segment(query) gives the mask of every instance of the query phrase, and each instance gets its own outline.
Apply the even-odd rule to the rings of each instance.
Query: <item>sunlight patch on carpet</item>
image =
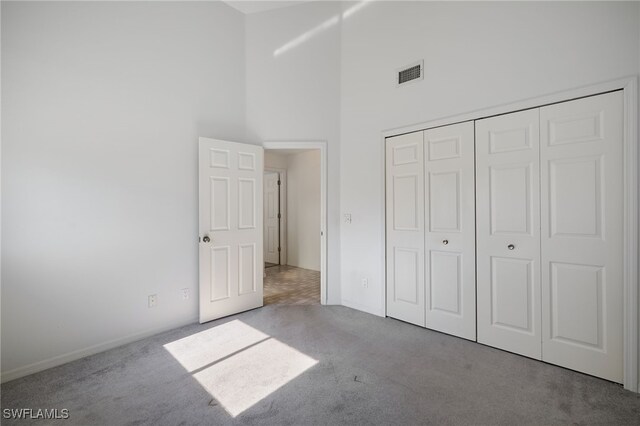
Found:
[[[319,362],[318,361],[238,320],[229,322],[164,345],[165,348],[199,383],[233,418],[240,414],[282,387]]]

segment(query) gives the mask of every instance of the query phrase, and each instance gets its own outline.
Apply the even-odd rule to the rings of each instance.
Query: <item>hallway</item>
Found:
[[[279,305],[316,305],[320,304],[320,272],[286,265],[271,267],[266,269],[266,276],[264,280],[264,305],[276,304]]]

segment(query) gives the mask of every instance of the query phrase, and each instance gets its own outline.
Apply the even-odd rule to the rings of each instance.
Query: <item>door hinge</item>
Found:
[[[281,180],[278,180],[277,183],[277,185],[281,185]]]
[[[277,215],[278,219],[281,219],[281,213],[278,213],[278,217]]]
[[[278,252],[281,252],[281,247],[278,247]]]

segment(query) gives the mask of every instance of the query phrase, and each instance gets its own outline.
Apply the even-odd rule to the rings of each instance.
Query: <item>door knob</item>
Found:
[[[514,250],[515,249],[515,245],[511,244],[510,244],[506,247],[510,250]]]
[[[450,242],[449,241],[445,239],[445,240],[442,241],[443,244],[446,245]]]
[[[210,237],[206,235],[203,238],[203,242],[207,243],[210,242]]]

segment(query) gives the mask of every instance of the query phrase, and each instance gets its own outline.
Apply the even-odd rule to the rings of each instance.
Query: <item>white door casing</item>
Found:
[[[263,147],[200,137],[199,142],[199,228],[200,238],[199,249],[200,267],[199,318],[201,323],[258,307],[263,306],[263,204],[262,195],[263,163]]]
[[[623,210],[624,206],[623,183],[623,94],[619,91],[540,108],[541,136],[541,197],[542,227],[541,231],[542,275],[542,360],[617,382],[623,382]]]
[[[265,172],[264,177],[264,260],[269,263],[276,264],[280,264],[280,240],[279,236],[280,232],[279,205],[279,191],[278,182],[281,176],[276,172]]]
[[[541,359],[540,250],[539,165],[539,109],[533,109],[476,121],[476,184],[477,234],[477,320],[478,342],[534,358]]]
[[[426,327],[432,329],[472,340],[476,340],[475,221],[474,123],[470,121],[453,125],[426,130],[424,136],[425,212],[425,243]]]
[[[424,186],[423,161],[423,131],[409,134],[394,137],[386,139],[386,232],[387,270],[387,314],[392,317],[425,327],[424,268]]]

